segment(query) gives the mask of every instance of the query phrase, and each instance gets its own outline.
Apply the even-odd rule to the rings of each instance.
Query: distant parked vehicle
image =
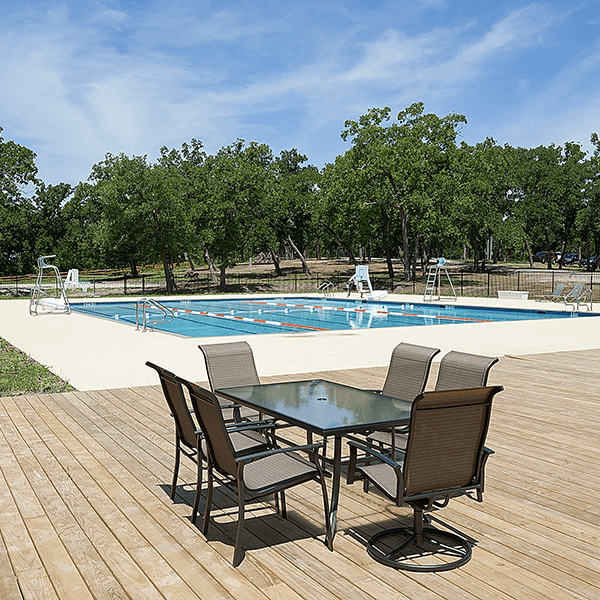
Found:
[[[581,266],[584,266],[593,265],[597,257],[593,256],[588,257],[590,258],[586,257],[582,258],[581,261]]]
[[[575,264],[578,260],[578,254],[576,253],[565,253],[563,261],[564,266],[565,265],[570,265]]]
[[[533,258],[534,262],[548,263],[549,256],[552,263],[557,263],[561,255],[554,252],[541,251],[536,253]]]

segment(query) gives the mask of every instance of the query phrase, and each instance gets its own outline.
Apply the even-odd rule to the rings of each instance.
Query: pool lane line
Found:
[[[250,322],[271,325],[304,329],[318,331],[329,331],[329,329],[304,325],[289,323],[272,321],[268,320],[245,317],[200,311],[195,311],[187,309],[173,309],[174,312],[179,312],[201,316],[205,316]]]
[[[427,318],[434,318],[458,321],[477,322],[495,322],[491,320],[451,316],[433,315],[428,315],[412,313],[394,312],[379,310],[373,311],[366,309],[362,309],[333,306],[311,305],[284,303],[261,301],[242,301],[253,304],[260,304],[272,306],[279,306],[295,308],[310,308],[326,310],[380,314],[395,316],[403,316]]]

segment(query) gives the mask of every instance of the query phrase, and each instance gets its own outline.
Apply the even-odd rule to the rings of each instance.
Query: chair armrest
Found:
[[[303,451],[309,453],[323,447],[324,444],[321,442],[313,444],[300,446],[294,446],[283,448],[277,448],[235,458],[236,463],[241,463],[243,464],[269,456],[276,454],[287,453],[299,451]]]
[[[227,431],[229,432],[250,430],[271,429],[275,428],[276,426],[275,422],[270,420],[264,421],[244,421],[227,424]]]
[[[395,468],[399,467],[398,462],[394,460],[389,456],[382,453],[367,445],[355,442],[356,441],[348,441],[348,445],[349,445],[351,449],[351,454],[354,450],[355,455],[357,450],[361,450],[365,452],[374,458],[378,459],[392,467]]]

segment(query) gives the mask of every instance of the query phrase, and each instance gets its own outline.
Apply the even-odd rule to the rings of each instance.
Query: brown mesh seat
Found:
[[[384,385],[381,391],[383,395],[388,396],[402,400],[411,401],[424,391],[433,359],[440,351],[439,349],[401,342],[393,350]],[[371,442],[377,442],[381,444],[397,446],[395,438],[407,430],[404,428],[396,429],[392,432],[388,430],[373,432],[366,437]],[[399,436],[398,445],[403,448],[403,439]]]
[[[157,371],[165,398],[175,422],[175,462],[171,487],[170,498],[174,500],[180,463],[180,457],[182,453],[197,464],[196,498],[195,503],[196,507],[202,483],[202,461],[206,454],[206,447],[200,427],[194,420],[186,399],[182,385],[174,374],[163,368],[150,362],[145,364]],[[242,453],[256,452],[269,448],[269,440],[258,431],[248,430],[238,430],[231,433],[232,444],[237,452]]]
[[[203,344],[198,346],[204,356],[209,383],[212,391],[217,397],[223,409],[225,421],[253,420],[262,418],[260,414],[256,411],[247,407],[240,407],[235,405],[215,392],[220,388],[234,387],[250,385],[259,385],[260,381],[256,367],[252,350],[248,343],[244,341],[238,342],[229,342],[214,344]]]
[[[245,505],[246,497],[259,498],[268,495],[275,495],[278,509],[285,518],[286,510],[284,490],[312,480],[320,481],[322,491],[325,515],[329,515],[327,491],[320,462],[316,455],[322,444],[313,444],[288,448],[275,448],[252,454],[243,455],[233,447],[230,433],[226,427],[218,400],[214,394],[190,382],[180,379],[178,380],[187,387],[194,410],[199,417],[199,421],[207,442],[207,456],[208,485],[203,527],[203,534],[207,535],[212,502],[214,472],[219,473],[224,479],[224,484],[233,485],[238,497],[238,523],[233,561],[233,566],[238,566],[243,556],[241,541],[244,528]],[[301,456],[300,452],[308,453],[312,460],[307,460]],[[330,529],[329,520],[325,518],[328,537]],[[197,519],[195,509],[191,520]]]
[[[413,508],[413,526],[382,531],[371,538],[367,546],[369,554],[378,561],[397,568],[419,571],[435,571],[451,569],[466,563],[471,557],[471,545],[468,540],[452,532],[424,525],[424,511],[445,507],[452,497],[474,492],[478,501],[483,501],[484,469],[487,458],[493,452],[484,446],[490,419],[492,399],[503,387],[498,386],[471,389],[429,392],[416,397],[412,407],[406,449],[398,461],[365,445],[349,442],[351,454],[347,481],[352,484],[357,474],[363,478],[365,491],[373,484],[399,506],[407,504]],[[356,467],[358,450],[369,453],[378,462]]]

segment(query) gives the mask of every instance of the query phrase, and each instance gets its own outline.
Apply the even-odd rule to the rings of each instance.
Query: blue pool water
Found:
[[[186,300],[161,301],[162,305],[172,310],[175,316],[170,323],[158,324],[154,329],[188,337],[216,337],[238,335],[277,333],[296,333],[322,331],[360,329],[499,321],[573,318],[584,317],[585,313],[547,311],[541,310],[488,308],[414,303],[384,302],[376,303],[358,300],[311,298],[253,298],[246,299]],[[94,302],[72,303],[72,311],[114,320],[131,325],[136,325],[136,301],[123,302]],[[148,320],[153,320],[161,314],[156,308],[147,305],[145,311]]]

